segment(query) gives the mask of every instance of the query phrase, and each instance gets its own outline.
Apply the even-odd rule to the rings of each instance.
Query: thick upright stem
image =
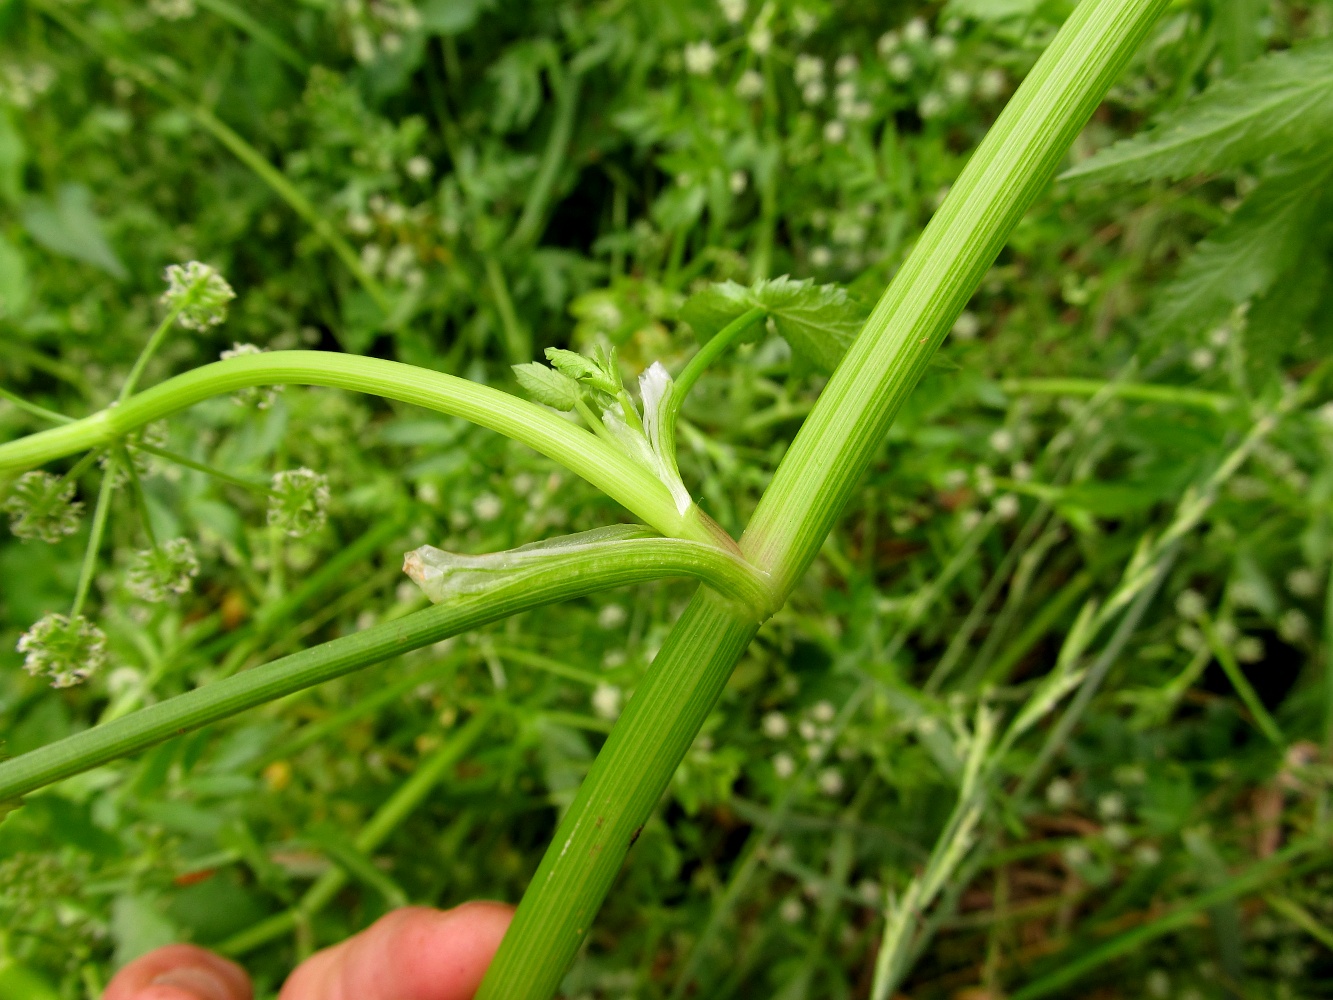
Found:
[[[828,385],[779,468],[741,544],[748,557],[773,575],[779,595],[785,595],[808,567],[907,395],[1012,231],[1161,10],[1167,0],[1084,0],[1045,52],[968,165]],[[547,1000],[558,987],[640,827],[644,823],[755,631],[701,591],[679,622],[607,742],[557,832],[477,996],[481,1000]]]
[[[551,998],[585,937],[624,858],[728,680],[734,666],[757,631],[757,625],[740,620],[718,597],[701,587],[682,616],[603,747],[535,875],[477,998],[483,1000]]]

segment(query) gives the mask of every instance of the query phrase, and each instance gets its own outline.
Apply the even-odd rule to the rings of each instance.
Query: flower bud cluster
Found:
[[[20,477],[11,490],[2,508],[10,515],[10,530],[17,537],[24,540],[38,539],[48,543],[55,543],[78,530],[83,504],[74,500],[75,485],[43,471],[30,471]]]
[[[228,302],[235,297],[235,292],[226,280],[213,268],[196,260],[183,265],[170,265],[163,275],[169,287],[160,299],[169,311],[180,310],[176,320],[185,328],[203,331],[219,325],[226,319]]]
[[[327,477],[307,468],[275,472],[271,484],[273,494],[270,498],[267,513],[267,523],[294,537],[309,535],[323,526],[326,520],[330,494]]]
[[[139,599],[152,603],[161,603],[174,596],[183,595],[191,589],[193,578],[199,573],[200,565],[193,546],[187,538],[175,538],[158,547],[140,551],[135,556],[126,578],[127,588]]]
[[[107,657],[107,639],[102,630],[82,615],[68,616],[52,612],[43,617],[21,636],[16,649],[25,656],[23,667],[34,677],[48,677],[52,686],[58,688],[73,686],[88,678],[105,664]]]

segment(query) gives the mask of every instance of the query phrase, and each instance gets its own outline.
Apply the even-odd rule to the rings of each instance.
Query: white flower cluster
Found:
[[[83,504],[73,500],[75,485],[43,471],[32,471],[22,475],[12,488],[2,508],[10,515],[10,530],[17,537],[24,540],[38,539],[48,543],[55,543],[78,530]]]
[[[325,524],[330,496],[327,477],[307,468],[275,472],[271,482],[272,494],[269,499],[267,522],[293,538],[311,534]]]
[[[212,267],[196,260],[183,265],[169,265],[164,274],[168,287],[161,300],[169,311],[179,311],[177,321],[185,328],[203,331],[225,322],[227,311],[227,303],[235,297],[235,292],[224,278]]]
[[[684,63],[688,72],[695,75],[705,76],[710,74],[718,61],[718,56],[716,50],[707,40],[686,44],[684,51]]]
[[[74,686],[89,677],[105,664],[107,657],[107,640],[103,631],[81,614],[71,618],[63,614],[51,613],[43,617],[21,636],[16,649],[24,655],[24,669],[34,677],[46,676],[53,687],[60,688]]]
[[[194,577],[198,575],[200,565],[193,546],[187,538],[175,538],[156,547],[137,552],[126,577],[126,587],[139,599],[152,603],[161,603],[173,596],[183,595],[191,589]]]

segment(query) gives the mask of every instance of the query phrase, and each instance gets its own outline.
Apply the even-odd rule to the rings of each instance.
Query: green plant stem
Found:
[[[390,302],[381,286],[363,267],[357,254],[336,230],[326,213],[322,212],[252,145],[222,121],[210,110],[159,79],[156,75],[123,54],[110,51],[98,36],[64,9],[46,0],[34,0],[34,5],[90,49],[106,60],[114,60],[118,67],[143,87],[184,110],[199,126],[212,135],[277,194],[334,252],[383,313],[389,314]]]
[[[21,796],[38,788],[259,705],[519,612],[607,589],[658,578],[682,576],[706,581],[725,589],[730,586],[726,574],[743,570],[720,568],[717,560],[729,558],[710,546],[659,539],[624,542],[615,558],[560,559],[502,580],[484,590],[331,641],[166,700],[111,722],[76,734],[9,760],[0,761],[0,802]],[[731,620],[742,617],[734,601],[705,589],[720,614]],[[752,620],[739,628],[751,636],[758,626]]]
[[[727,350],[731,347],[755,324],[766,316],[765,310],[756,306],[728,324],[700,348],[673,383],[660,425],[664,454],[672,456],[676,455],[676,431],[679,412],[687,395],[704,372]],[[627,412],[632,412],[631,406]]]
[[[172,451],[141,442],[134,442],[129,445],[132,449],[156,456],[177,465],[209,476],[231,485],[267,496],[275,496],[275,492],[264,483],[231,474]]]
[[[555,992],[569,962],[590,931],[594,917],[627,852],[729,678],[734,665],[758,628],[740,621],[713,592],[701,588],[683,614],[606,741],[531,882],[499,953],[476,997],[484,998],[548,998]]]
[[[1043,395],[1092,396],[1103,391],[1120,398],[1207,410],[1220,413],[1235,409],[1241,401],[1233,396],[1175,386],[1075,378],[1016,378],[1003,380],[1000,385],[1006,393],[1012,395],[1038,394]]]
[[[480,711],[440,747],[419,763],[416,770],[379,808],[352,842],[357,851],[365,855],[374,850],[419,806],[452,766],[459,761],[484,733],[494,713],[488,708]],[[222,942],[216,949],[223,954],[235,957],[250,952],[287,932],[325,907],[346,884],[348,877],[345,868],[337,867],[320,876],[294,907],[260,922]]]
[[[1322,835],[1304,838],[1265,860],[1257,863],[1210,890],[1135,929],[1123,933],[1102,944],[1087,951],[1064,966],[1008,994],[1009,1000],[1036,1000],[1061,990],[1096,968],[1120,956],[1143,948],[1148,942],[1192,924],[1200,913],[1222,903],[1250,894],[1262,886],[1286,874],[1288,865],[1303,856],[1326,846],[1327,831],[1321,831]]]
[[[512,256],[534,245],[541,235],[551,197],[560,169],[566,158],[576,122],[581,82],[580,75],[572,70],[563,70],[558,64],[551,67],[550,74],[556,93],[555,112],[540,166],[528,194],[519,220],[502,248],[506,257]]]
[[[1263,898],[1269,907],[1316,939],[1328,949],[1333,952],[1333,931],[1321,922],[1303,906],[1291,898],[1268,892]]]
[[[505,349],[511,363],[518,364],[531,360],[532,351],[531,338],[518,319],[501,265],[495,257],[489,253],[484,255],[483,262],[487,280],[493,302],[500,320]]]
[[[1221,639],[1212,621],[1206,615],[1199,623],[1209,647],[1241,700],[1250,713],[1259,729],[1270,742],[1279,749],[1285,747],[1287,742],[1280,728],[1267,710],[1238,663],[1232,651]]]
[[[91,586],[115,488],[117,456],[111,452],[107,458],[96,504],[70,615],[71,619],[81,614]],[[0,794],[0,799],[6,798]]]
[[[51,423],[61,424],[72,423],[74,419],[29,402],[16,394],[0,387],[0,398],[9,402],[22,411]]]
[[[124,465],[134,499],[135,506],[140,518],[141,525],[153,551],[158,552],[159,546],[142,484],[133,464],[126,451],[118,448],[120,460]]]
[[[445,374],[386,360],[328,352],[281,351],[238,357],[210,364],[160,383],[121,404],[79,420],[0,445],[0,473],[27,469],[88,448],[107,446],[136,429],[213,396],[256,385],[285,384],[317,385],[371,393],[461,417],[527,444],[580,475],[665,535],[718,544],[718,534],[707,526],[695,506],[682,516],[667,489],[651,472],[605,442],[542,407],[495,389]]]
[[[185,293],[176,304],[163,318],[148,340],[125,379],[117,397],[118,403],[122,403],[131,396],[147,364],[154,355],[184,309],[200,281],[195,286]]]
[[[1046,769],[1061,751],[1108,672],[1115,663],[1149,607],[1174,560],[1179,545],[1174,545],[1163,556],[1150,579],[1138,591],[1106,645],[1090,666],[1071,703],[1048,735],[1035,761],[1026,770],[1013,796],[1016,801],[1026,798],[1044,774]]]
[[[259,22],[246,11],[227,0],[197,0],[198,4],[248,34],[257,42],[266,48],[300,74],[304,75],[309,72],[310,66],[305,58],[276,34]]]
[[[773,576],[777,596],[782,600],[811,563],[863,472],[880,448],[893,418],[1012,231],[1162,9],[1167,0],[1084,0],[1073,12],[978,149],[830,381],[773,478],[741,543],[747,558]],[[701,590],[684,613],[608,739],[560,825],[477,995],[478,1000],[548,1000],[559,986],[629,848],[756,630]]]
[[[665,426],[671,429],[671,440],[674,441],[674,426],[677,415],[684,400],[703,373],[726,351],[730,348],[756,323],[762,320],[767,314],[763,308],[755,307],[726,325],[699,349],[675,379],[671,400],[669,401]]]
[[[1325,597],[1323,629],[1324,704],[1323,735],[1326,752],[1333,753],[1333,560],[1331,560],[1325,589]]]

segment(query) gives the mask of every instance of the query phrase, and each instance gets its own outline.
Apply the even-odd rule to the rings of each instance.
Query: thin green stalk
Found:
[[[1009,395],[1039,394],[1044,395],[1091,396],[1105,392],[1120,398],[1200,409],[1221,413],[1235,409],[1242,402],[1233,396],[1175,386],[1076,378],[1017,378],[1002,380],[1001,387]]]
[[[1058,722],[1048,735],[1036,759],[1025,771],[1024,776],[1014,794],[1016,801],[1026,798],[1044,774],[1045,770],[1063,748],[1110,669],[1115,663],[1150,605],[1174,560],[1178,547],[1174,545],[1161,559],[1149,581],[1137,592],[1116,629],[1099,655],[1090,666],[1076,694]]]
[[[603,590],[658,578],[683,576],[698,579],[729,593],[751,575],[739,561],[709,545],[656,538],[620,542],[615,555],[575,556],[548,559],[540,565],[500,578],[485,590],[356,632],[196,689],[0,763],[0,802],[16,798],[36,789],[245,710],[519,612]],[[721,614],[731,618],[743,618],[736,601],[705,588]],[[752,620],[744,625],[745,634],[752,635],[758,626]],[[760,585],[753,593],[768,593]]]
[[[1269,907],[1316,939],[1328,949],[1333,952],[1333,932],[1296,900],[1274,893],[1266,893],[1263,898]]]
[[[978,149],[833,376],[774,476],[742,541],[742,552],[773,577],[777,596],[782,600],[808,568],[863,472],[880,449],[892,420],[1024,212],[1044,187],[1069,146],[1162,9],[1167,0],[1084,0],[1073,12]],[[478,1000],[546,1000],[555,992],[633,841],[754,634],[756,628],[725,609],[714,595],[701,590],[681,617],[607,741],[561,823],[479,991]]]
[[[1333,560],[1331,560],[1326,584],[1323,628],[1324,636],[1323,662],[1324,668],[1324,742],[1326,751],[1333,753]]]
[[[265,483],[231,474],[172,451],[142,442],[131,442],[129,446],[133,449],[150,454],[185,468],[202,473],[223,482],[254,492],[269,496],[276,495]]]
[[[147,364],[157,351],[164,339],[188,304],[192,295],[197,287],[202,284],[204,279],[200,279],[195,286],[179,297],[177,301],[160,322],[141,351],[122,385],[117,398],[118,403],[122,403],[131,396]]]
[[[539,168],[530,188],[519,220],[502,248],[505,256],[512,256],[536,243],[541,235],[556,179],[567,156],[577,117],[581,79],[576,71],[563,69],[555,63],[549,70],[556,94],[555,114]]]
[[[487,281],[496,310],[500,320],[505,349],[511,363],[519,364],[530,360],[532,352],[531,338],[518,319],[501,265],[493,255],[485,254],[483,260]]]
[[[1063,990],[1093,970],[1118,957],[1141,949],[1151,941],[1192,924],[1200,913],[1217,905],[1249,894],[1286,874],[1289,863],[1326,846],[1327,831],[1321,831],[1322,835],[1304,838],[1270,857],[1251,866],[1212,889],[1130,931],[1125,932],[1085,952],[1062,967],[1008,994],[1010,1000],[1035,1000]]]
[[[972,689],[986,683],[1002,684],[1013,667],[1066,612],[1094,581],[1092,574],[1083,570],[1074,577],[1054,596],[1046,600],[1041,608],[1019,635],[1015,638],[999,657],[987,667],[986,672],[975,679],[970,673],[964,683],[965,689]]]
[[[117,468],[117,457],[114,452],[108,454],[103,472],[103,476],[93,517],[70,615],[72,619],[81,614],[87,598],[94,574],[116,484]],[[0,800],[7,797],[0,794]]]
[[[703,373],[724,353],[729,349],[755,324],[767,316],[763,307],[755,307],[730,322],[700,348],[674,380],[673,397],[668,409],[668,423],[672,424],[685,398]]]
[[[1250,713],[1261,732],[1275,747],[1284,748],[1288,743],[1280,728],[1265,707],[1237,661],[1231,648],[1221,640],[1212,621],[1205,615],[1199,623],[1209,647],[1239,697]]]
[[[124,465],[143,531],[149,541],[151,549],[156,553],[158,549],[158,541],[151,520],[151,516],[141,481],[132,461],[126,451],[122,447],[118,452],[121,463]]]
[[[71,423],[75,419],[29,402],[16,394],[0,387],[0,399],[4,399],[19,409],[31,415],[52,423],[61,424]]]
[[[384,314],[390,313],[390,302],[382,287],[363,267],[357,254],[334,227],[327,214],[323,213],[252,145],[218,118],[213,112],[162,81],[153,73],[122,54],[109,51],[97,35],[62,8],[45,0],[33,0],[39,9],[90,49],[108,61],[114,60],[118,67],[143,87],[184,110],[201,127],[212,135],[265,183],[324,240]]]
[[[275,33],[259,22],[246,11],[227,0],[196,0],[200,5],[248,34],[257,42],[302,75],[308,73],[310,68],[306,59]]]
[[[736,343],[755,324],[767,316],[764,309],[757,307],[748,311],[725,326],[694,355],[674,381],[667,403],[661,427],[664,454],[676,455],[676,425],[680,410],[686,397],[701,376],[722,354]]]
[[[184,373],[133,396],[123,404],[70,423],[0,445],[0,474],[27,469],[88,448],[107,446],[136,429],[213,396],[256,385],[283,384],[317,385],[371,393],[461,417],[520,441],[560,463],[601,490],[664,534],[718,544],[719,539],[694,506],[682,516],[666,487],[652,473],[609,444],[542,407],[496,389],[445,374],[386,360],[327,352],[279,351],[227,359]]]
[[[82,371],[74,366],[50,357],[40,351],[25,345],[12,336],[0,337],[0,351],[22,364],[46,373],[64,382],[88,400],[95,395]]]
[[[473,715],[466,724],[440,747],[421,762],[413,773],[379,808],[353,841],[353,846],[363,855],[375,850],[425,799],[432,790],[485,732],[493,716],[493,709],[486,708]],[[234,957],[241,956],[283,935],[324,908],[346,884],[349,875],[344,867],[335,867],[321,876],[292,908],[260,922],[222,942],[216,949],[223,954]]]

